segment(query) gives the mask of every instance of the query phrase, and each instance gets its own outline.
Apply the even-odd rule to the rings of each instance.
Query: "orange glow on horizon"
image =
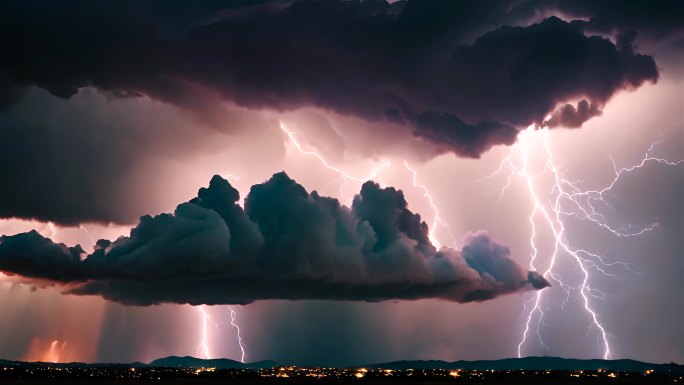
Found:
[[[49,343],[49,345],[38,337],[34,337],[30,342],[28,352],[23,359],[24,361],[35,362],[42,362],[59,363],[66,353],[65,349],[67,346],[67,341],[54,340]]]

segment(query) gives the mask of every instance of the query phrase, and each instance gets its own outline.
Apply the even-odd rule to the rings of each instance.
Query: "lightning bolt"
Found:
[[[236,321],[237,319],[237,314],[234,309],[230,306],[228,306],[228,308],[230,312],[230,323],[236,330],[236,336],[241,352],[241,357],[240,361],[245,364],[245,355],[246,357],[245,348],[240,333],[240,328]]]
[[[413,186],[423,191],[423,195],[427,200],[434,213],[434,218],[430,227],[428,236],[433,245],[438,249],[440,249],[441,245],[436,236],[435,232],[439,225],[446,229],[455,248],[456,246],[456,242],[450,227],[446,220],[443,219],[440,215],[439,210],[435,203],[433,198],[426,186],[422,185],[417,182],[417,173],[415,169],[409,166],[408,162],[404,161],[404,166],[411,173]]]
[[[210,346],[208,332],[208,325],[210,321],[218,327],[219,325],[212,319],[204,304],[196,307],[201,318],[201,337],[198,346],[198,351],[202,354],[204,359],[212,359],[213,356],[210,350]],[[240,361],[244,364],[246,354],[244,345],[240,333],[240,329],[237,323],[237,314],[231,306],[227,306],[230,312],[230,323],[232,327],[236,329],[237,340],[241,353]]]
[[[375,179],[383,169],[391,167],[391,162],[387,160],[382,162],[379,166],[374,168],[366,177],[357,177],[349,174],[345,171],[337,167],[332,165],[319,153],[313,150],[305,149],[297,139],[296,133],[286,127],[284,123],[280,122],[280,128],[286,135],[299,154],[313,157],[319,161],[323,166],[339,175],[339,179],[331,181],[326,188],[341,179],[342,183],[339,189],[340,195],[343,195],[342,189],[349,180],[361,183]]]
[[[615,277],[611,269],[618,266],[638,274],[633,265],[623,262],[611,262],[598,253],[572,246],[566,236],[566,218],[571,217],[587,222],[617,237],[631,237],[643,235],[657,228],[657,223],[641,226],[629,225],[611,226],[601,208],[611,208],[604,198],[622,176],[653,161],[669,167],[682,164],[684,160],[672,161],[652,155],[655,147],[662,140],[651,145],[640,161],[632,166],[618,169],[613,160],[614,177],[604,188],[593,190],[581,190],[577,183],[567,179],[557,165],[548,141],[549,129],[535,130],[534,125],[520,133],[518,141],[500,163],[498,169],[485,179],[501,174],[507,169],[506,182],[501,191],[499,200],[510,186],[514,177],[520,177],[533,204],[528,220],[531,230],[530,241],[530,270],[543,270],[544,277],[555,282],[565,294],[562,310],[568,301],[571,293],[576,292],[581,296],[582,307],[589,319],[589,333],[593,327],[598,333],[599,348],[604,359],[610,359],[612,354],[607,332],[592,303],[592,299],[605,300],[609,295],[597,289],[590,284],[594,272],[604,277]],[[517,350],[518,357],[523,357],[523,348],[530,341],[528,337],[534,327],[541,347],[548,349],[542,337],[542,328],[546,309],[543,300],[546,291],[538,291],[524,303],[525,325]],[[542,228],[551,233],[553,238],[553,251],[546,264],[540,261],[538,243],[540,235],[538,231]],[[572,286],[558,271],[560,258],[568,258],[580,271],[580,282]],[[540,135],[542,139],[544,166],[540,173],[530,170],[532,143]],[[549,195],[541,195],[535,181],[543,176],[552,181]]]
[[[48,362],[55,363],[59,363],[63,352],[67,343],[66,341],[63,341],[61,345],[59,344],[60,340],[54,340],[51,344],[49,350],[46,355],[44,359]]]
[[[351,175],[344,170],[330,164],[323,155],[313,150],[305,149],[297,139],[296,132],[289,129],[281,122],[280,127],[296,150],[302,155],[311,156],[319,161],[320,164],[339,175],[339,179],[329,182],[328,186],[340,179],[343,181],[339,191],[341,197],[343,195],[342,188],[349,180],[361,183],[371,180],[377,179],[383,187],[387,184],[382,179],[381,172],[391,166],[391,162],[387,160],[382,162],[379,166],[375,168],[365,177],[358,177]],[[404,165],[411,175],[413,187],[421,190],[429,205],[434,213],[434,218],[430,227],[428,236],[433,245],[438,249],[442,246],[435,233],[440,226],[446,230],[454,246],[456,242],[448,222],[441,217],[439,210],[431,194],[426,186],[418,183],[417,178],[417,171],[409,165],[407,161],[404,161]]]
[[[207,325],[210,317],[206,310],[204,305],[199,305],[197,309],[202,319],[202,325],[201,340],[198,349],[202,351],[205,359],[210,359],[211,355],[209,350],[209,346]]]
[[[48,222],[47,224],[49,231],[50,229],[50,234],[45,236],[53,240],[54,242],[54,238],[57,234],[57,229],[55,225],[51,222]]]

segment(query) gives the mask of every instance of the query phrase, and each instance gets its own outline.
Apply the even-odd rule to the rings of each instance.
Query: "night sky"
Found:
[[[410,359],[488,359],[540,355],[580,358],[629,358],[652,362],[684,362],[684,2],[673,0],[344,1],[340,0],[56,1],[3,1],[0,10],[0,358],[35,361],[133,362],[173,355],[332,366]]]

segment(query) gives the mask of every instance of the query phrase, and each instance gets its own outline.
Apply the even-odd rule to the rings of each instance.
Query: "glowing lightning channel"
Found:
[[[578,251],[571,249],[565,236],[565,227],[561,217],[561,210],[562,198],[568,196],[563,187],[571,183],[561,178],[554,163],[548,143],[548,130],[543,130],[545,148],[547,159],[545,170],[550,171],[554,179],[554,189],[556,193],[553,208],[548,208],[543,204],[534,187],[534,176],[528,171],[529,153],[525,151],[523,167],[519,170],[519,174],[523,177],[534,206],[529,218],[532,228],[532,233],[530,241],[533,254],[530,263],[530,268],[534,270],[537,258],[535,217],[540,214],[553,234],[554,240],[554,251],[548,266],[542,276],[555,280],[565,291],[570,287],[561,280],[559,274],[553,272],[561,248],[575,260],[583,274],[583,279],[578,291],[583,299],[585,311],[591,316],[592,323],[600,332],[604,347],[603,356],[604,360],[610,358],[610,348],[605,329],[598,319],[597,315],[590,305],[588,295],[592,293],[588,286],[589,274],[586,265],[586,260],[580,256]],[[518,346],[518,357],[522,357],[522,348],[525,343],[533,316],[538,312],[537,332],[541,345],[545,347],[540,331],[544,316],[544,308],[540,305],[544,291],[540,291],[535,294],[534,305],[528,314],[522,338]],[[530,131],[520,135],[529,135]],[[569,295],[569,290],[565,292]]]
[[[385,161],[379,166],[372,170],[371,170],[370,174],[364,177],[356,177],[349,174],[345,171],[328,163],[328,162],[322,155],[315,151],[304,149],[297,139],[295,132],[290,130],[281,122],[280,125],[281,130],[286,134],[289,140],[300,154],[314,157],[326,168],[338,174],[342,178],[343,182],[340,187],[340,194],[342,194],[342,188],[346,183],[349,180],[355,181],[361,183],[375,179],[382,170],[391,166],[391,161]]]
[[[651,155],[657,145],[661,143],[665,140],[661,139],[650,146],[640,161],[629,167],[625,167],[618,169],[611,155],[611,159],[614,173],[614,179],[603,189],[582,191],[570,184],[572,191],[567,198],[578,204],[577,205],[580,209],[580,213],[564,213],[585,220],[589,220],[619,237],[629,237],[637,235],[642,235],[647,232],[654,230],[658,224],[654,223],[644,227],[634,230],[635,226],[630,225],[627,227],[633,231],[624,231],[620,229],[613,228],[606,224],[606,219],[602,214],[597,212],[591,202],[601,202],[605,204],[604,198],[604,194],[612,189],[618,181],[621,176],[643,167],[648,163],[657,163],[666,166],[677,166],[684,163],[684,160],[672,161]],[[586,199],[584,208],[580,204],[580,199]]]
[[[522,178],[533,205],[528,221],[531,227],[530,246],[531,250],[530,269],[538,270],[537,229],[543,225],[553,234],[554,246],[553,252],[542,275],[555,282],[567,294],[562,306],[567,302],[572,291],[577,291],[582,298],[583,308],[591,320],[590,327],[595,327],[599,332],[604,359],[611,358],[611,350],[606,331],[591,303],[590,298],[606,299],[608,295],[590,286],[590,268],[605,276],[614,277],[607,269],[617,265],[638,274],[630,264],[622,262],[608,262],[601,255],[586,250],[571,247],[566,237],[565,217],[574,217],[594,224],[618,237],[629,237],[642,235],[656,228],[656,223],[639,228],[632,225],[617,228],[610,225],[603,214],[598,211],[597,204],[609,205],[603,200],[604,194],[613,188],[621,176],[645,165],[650,161],[669,166],[681,165],[684,161],[671,161],[651,155],[655,145],[663,141],[654,143],[639,162],[632,166],[618,169],[613,161],[614,179],[603,189],[583,191],[574,183],[566,179],[555,163],[548,141],[549,129],[541,129],[546,160],[543,171],[534,174],[529,170],[530,154],[529,142],[535,132],[534,127],[530,127],[520,134],[518,143],[513,146],[507,156],[501,161],[497,170],[487,178],[500,174],[507,167],[509,172],[499,198],[503,195],[516,175]],[[538,291],[531,299],[525,302],[523,312],[527,313],[524,330],[517,348],[518,357],[522,357],[522,351],[532,327],[533,318],[537,317],[536,330],[541,347],[547,348],[541,336],[541,327],[544,323],[544,308],[541,301],[545,291]],[[565,255],[569,256],[581,272],[581,284],[573,286],[563,281],[561,274],[555,271],[558,259]],[[538,194],[534,184],[535,179],[545,173],[552,179],[551,200],[548,206]],[[522,165],[518,165],[514,160],[514,154],[519,151],[522,155]],[[528,306],[531,301],[533,305],[528,311]]]
[[[243,344],[242,338],[241,338],[239,325],[236,322],[237,318],[237,314],[234,309],[230,306],[228,306],[229,311],[230,309],[231,324],[236,330],[236,335],[239,347],[240,347],[241,353],[241,357],[240,361],[245,364],[245,358],[246,354],[245,351],[245,347]]]
[[[209,350],[209,346],[207,326],[208,322],[210,319],[209,315],[206,311],[204,305],[197,306],[197,308],[201,315],[202,319],[202,335],[201,333],[202,338],[198,348],[202,350],[205,359],[210,359],[211,355]]]
[[[205,359],[211,359],[212,357],[209,346],[208,329],[208,322],[213,321],[203,305],[201,305],[196,307],[202,318],[202,322],[201,339],[198,348],[202,353]],[[237,314],[231,306],[227,306],[230,311],[231,318],[230,323],[236,330],[238,345],[241,351],[241,357],[240,361],[244,364],[246,355],[245,351],[245,347],[241,338],[239,325],[237,323]]]
[[[350,175],[345,171],[332,165],[318,152],[304,149],[297,139],[294,131],[288,129],[281,121],[280,126],[281,130],[285,133],[298,152],[303,155],[307,155],[315,157],[324,167],[338,174],[344,183],[340,187],[340,196],[343,195],[342,188],[347,181],[350,180],[362,183],[369,180],[378,179],[382,187],[386,185],[379,174],[385,169],[391,167],[391,163],[388,161],[383,162],[380,166],[372,170],[368,176],[360,178]],[[426,186],[422,185],[417,182],[417,171],[413,168],[409,166],[408,162],[404,161],[405,168],[411,173],[412,177],[413,187],[417,188],[423,191],[423,195],[427,200],[435,215],[432,224],[429,229],[429,238],[433,245],[438,249],[442,246],[434,233],[439,225],[446,229],[455,248],[456,242],[448,222],[441,217],[437,206],[434,202],[433,198]],[[331,181],[328,185],[335,182]]]
[[[46,236],[51,239],[54,240],[57,233],[57,229],[55,225],[51,222],[48,222],[47,224],[50,231],[50,234]]]
[[[434,218],[430,227],[428,236],[433,245],[438,249],[442,248],[434,233],[439,225],[440,225],[446,229],[452,241],[454,247],[456,247],[456,242],[449,225],[440,215],[439,210],[427,188],[417,182],[417,173],[415,169],[409,166],[408,162],[404,161],[405,168],[411,172],[412,178],[413,186],[423,191],[423,196],[426,198],[434,213]]]

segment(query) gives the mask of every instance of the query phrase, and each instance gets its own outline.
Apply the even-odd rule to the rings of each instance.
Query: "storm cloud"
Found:
[[[0,20],[0,84],[6,84],[0,98],[4,106],[19,98],[23,86],[35,85],[65,99],[87,86],[117,97],[138,97],[144,95],[188,110],[206,110],[205,103],[198,103],[197,95],[209,89],[224,100],[250,109],[291,110],[312,106],[373,121],[389,121],[411,127],[416,136],[462,156],[476,157],[494,145],[511,143],[516,129],[540,122],[559,105],[582,97],[601,106],[620,90],[636,88],[646,81],[657,81],[658,71],[652,57],[637,53],[631,44],[613,43],[609,38],[589,35],[586,26],[552,17],[532,24],[517,21],[521,26],[500,26],[501,20],[516,20],[511,11],[523,15],[531,10],[548,9],[534,2],[520,4],[502,1],[485,4],[474,2],[407,1],[390,4],[383,1],[306,1],[286,2],[202,2],[190,12],[182,3],[122,1],[113,6],[102,3],[19,1],[6,4]],[[606,9],[595,7],[599,21]],[[427,115],[445,117],[437,124]],[[579,7],[583,15],[595,8]],[[571,7],[562,1],[554,7]],[[613,17],[605,22],[618,23]]]
[[[684,4],[677,0],[632,0],[626,3],[619,0],[603,0],[599,1],[585,0],[529,0],[520,2],[511,9],[510,14],[520,16],[525,15],[529,17],[532,13],[559,12],[569,17],[578,19],[574,22],[589,30],[603,33],[624,32],[638,30],[644,35],[651,37],[665,37],[675,35],[684,30],[681,20],[684,15]]]
[[[581,127],[584,122],[595,116],[601,115],[601,109],[595,104],[590,104],[585,100],[581,100],[576,107],[571,104],[566,104],[553,113],[550,118],[543,122],[543,126],[552,127],[562,126],[568,128],[576,128]]]
[[[122,237],[114,241],[98,240],[93,253],[86,256],[80,246],[70,247],[55,243],[34,231],[0,238],[0,271],[22,277],[21,281],[39,285],[62,285],[66,293],[82,295],[99,295],[107,299],[129,305],[151,305],[165,302],[199,304],[242,304],[264,299],[313,299],[377,301],[399,299],[437,298],[457,302],[482,301],[513,292],[544,288],[550,284],[536,272],[526,271],[510,258],[510,249],[492,240],[484,230],[466,234],[461,251],[448,248],[437,250],[429,241],[428,228],[419,215],[410,211],[401,191],[366,182],[349,209],[335,199],[308,192],[284,173],[278,173],[265,183],[253,186],[245,201],[244,211],[237,203],[240,194],[224,179],[215,175],[208,188],[202,188],[195,199],[179,205],[173,214],[143,216],[128,237]]]
[[[55,98],[43,90],[32,87],[20,101],[0,114],[0,164],[0,180],[4,188],[0,189],[0,217],[32,219],[70,226],[93,222],[100,223],[135,224],[140,216],[146,213],[157,213],[170,210],[180,201],[194,194],[193,187],[185,190],[170,188],[180,172],[175,163],[188,164],[190,168],[203,168],[189,185],[198,186],[220,170],[200,167],[193,159],[233,153],[224,163],[235,163],[234,158],[249,165],[253,173],[259,163],[283,156],[284,150],[276,120],[270,121],[257,112],[232,109],[223,117],[224,124],[235,123],[260,129],[246,135],[231,134],[205,128],[192,117],[169,105],[142,98],[109,98],[92,89],[83,90],[69,100]],[[257,145],[269,155],[256,154],[248,150]],[[271,175],[273,169],[270,163],[265,171],[264,176]],[[233,166],[233,173],[240,169]]]

